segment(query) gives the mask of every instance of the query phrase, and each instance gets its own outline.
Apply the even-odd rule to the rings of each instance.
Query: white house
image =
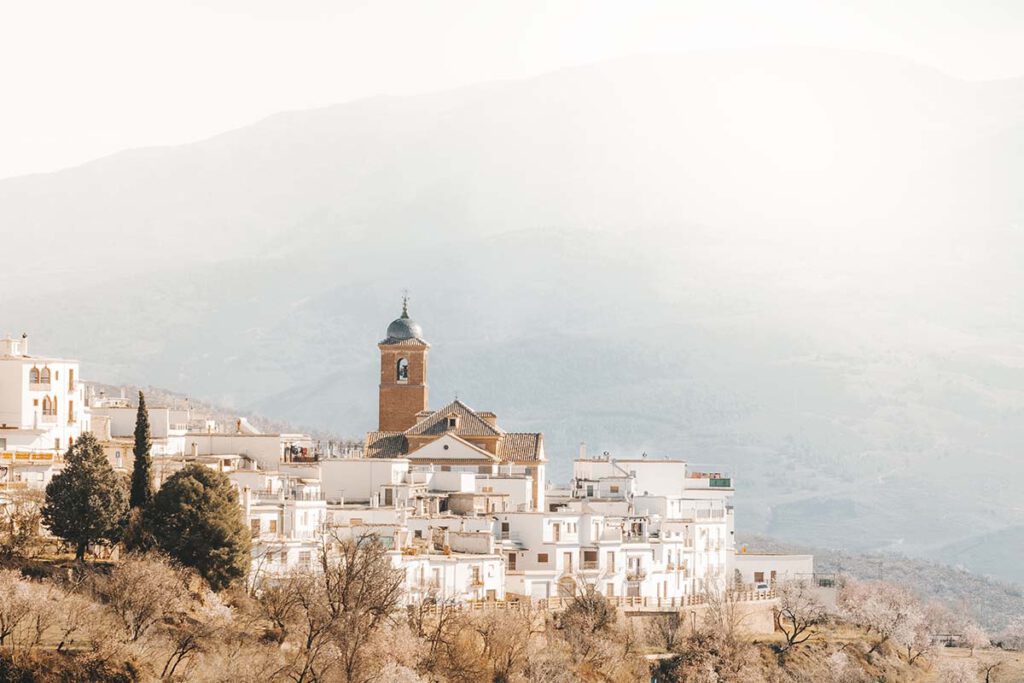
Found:
[[[80,380],[78,361],[29,354],[28,337],[17,338],[0,339],[0,483],[21,483],[33,487],[43,487],[52,476],[54,465],[65,450],[85,431],[89,431],[89,416],[85,406],[84,387]]]

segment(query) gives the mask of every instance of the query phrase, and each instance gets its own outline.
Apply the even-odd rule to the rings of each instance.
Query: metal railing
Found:
[[[422,609],[427,613],[438,612],[443,609],[460,611],[519,610],[527,610],[532,608],[551,611],[563,610],[573,604],[575,597],[554,597],[534,600],[526,598],[518,600],[471,600],[443,605],[423,605]],[[673,597],[611,596],[605,598],[613,607],[622,608],[659,610],[668,609],[680,609],[685,607],[706,605],[709,600],[702,594]],[[729,600],[735,602],[756,602],[774,600],[776,595],[774,590],[760,592],[750,591],[739,591],[730,594]]]

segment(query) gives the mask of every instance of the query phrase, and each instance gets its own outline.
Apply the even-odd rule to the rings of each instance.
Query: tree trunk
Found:
[[[76,561],[80,563],[84,563],[84,558],[86,550],[87,550],[88,544],[84,542],[80,542],[76,548]]]

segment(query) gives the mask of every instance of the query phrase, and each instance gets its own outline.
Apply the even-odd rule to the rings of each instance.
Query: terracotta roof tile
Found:
[[[403,456],[407,448],[404,434],[400,432],[377,432],[368,432],[365,443],[365,455],[369,458],[398,458]]]
[[[459,400],[456,400],[426,417],[404,433],[408,435],[439,435],[450,432],[460,436],[493,436],[505,433],[498,428],[491,425],[483,418]],[[449,430],[446,423],[446,418],[454,413],[458,418],[458,426],[453,430]]]
[[[514,462],[540,460],[543,453],[542,445],[543,437],[541,433],[506,433],[498,440],[497,453],[499,460],[506,462]]]

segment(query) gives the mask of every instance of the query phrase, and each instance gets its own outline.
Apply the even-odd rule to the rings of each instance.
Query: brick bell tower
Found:
[[[401,316],[389,325],[386,338],[378,344],[381,355],[381,372],[379,390],[379,431],[401,432],[407,430],[417,422],[417,414],[428,409],[427,360],[429,345],[422,337],[422,328],[408,316],[408,298],[404,296]]]

